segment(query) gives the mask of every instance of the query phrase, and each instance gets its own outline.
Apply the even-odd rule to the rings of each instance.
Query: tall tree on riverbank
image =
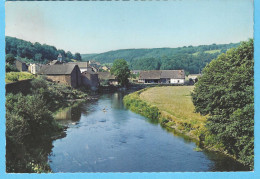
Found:
[[[254,51],[253,40],[251,39],[246,42],[242,42],[238,48],[227,51],[227,53],[219,55],[217,59],[214,60],[204,68],[202,76],[196,84],[192,97],[196,112],[199,112],[204,115],[209,115],[207,126],[210,132],[215,136],[217,140],[223,143],[226,150],[244,163],[253,167],[254,151],[254,77],[253,79],[254,71],[254,62],[253,57]]]
[[[130,76],[130,71],[129,67],[127,63],[124,59],[119,59],[115,60],[111,69],[111,73],[116,76],[116,77],[118,81],[121,86],[124,86],[129,82],[128,79]]]

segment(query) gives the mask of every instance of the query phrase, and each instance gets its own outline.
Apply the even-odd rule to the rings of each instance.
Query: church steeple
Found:
[[[57,58],[58,61],[62,62],[62,55],[60,53]]]

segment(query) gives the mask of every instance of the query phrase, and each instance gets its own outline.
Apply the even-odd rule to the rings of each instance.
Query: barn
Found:
[[[150,70],[146,71],[141,71],[140,74],[138,82],[141,83],[150,84],[154,83],[167,84],[184,84],[185,80],[185,74],[184,70]]]
[[[61,64],[57,65],[46,65],[41,68],[38,74],[44,75],[48,78],[47,79],[54,81],[54,82],[63,84],[68,85],[75,88],[80,86],[81,84],[81,73],[79,68],[78,65],[72,64]]]

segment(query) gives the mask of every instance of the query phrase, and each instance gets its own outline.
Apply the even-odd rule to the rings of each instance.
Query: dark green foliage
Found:
[[[111,69],[111,73],[116,76],[116,78],[118,81],[120,85],[124,86],[128,83],[128,79],[130,76],[130,70],[128,65],[126,61],[122,59],[119,59],[115,60]]]
[[[5,58],[6,62],[7,63],[12,65],[13,63],[14,65],[15,60],[16,60],[13,54],[6,54]]]
[[[124,59],[130,64],[130,69],[139,70],[170,70],[183,69],[188,72],[192,74],[196,73],[200,73],[207,63],[208,63],[213,59],[217,57],[220,53],[224,53],[228,49],[239,46],[239,43],[234,44],[227,44],[215,45],[217,44],[209,45],[203,45],[195,47],[191,46],[187,47],[171,48],[165,48],[143,49],[131,49],[119,50],[111,51],[99,54],[88,54],[82,55],[83,61],[94,60],[103,63],[112,63],[116,59]]]
[[[53,83],[48,81],[43,77],[39,77],[32,80],[31,83],[32,88],[30,94],[26,95],[19,94],[15,95],[8,93],[6,97],[6,162],[7,172],[23,173],[26,172],[50,172],[49,166],[47,163],[47,157],[51,152],[53,136],[62,134],[63,127],[62,127],[56,123],[52,115],[54,111],[69,104],[68,100],[83,98],[87,96],[87,94],[81,91],[73,89],[67,86]]]
[[[145,58],[143,59],[136,59],[132,61],[131,62],[131,68],[137,70],[160,70],[161,64],[161,63],[160,59],[152,58]]]
[[[74,56],[75,60],[79,61],[83,61],[82,60],[80,53],[75,53],[75,58]]]
[[[54,111],[62,107],[64,107],[68,104],[67,100],[81,99],[86,97],[87,95],[85,92],[81,91],[78,88],[77,90],[65,85],[55,83],[47,81],[44,77],[39,77],[35,79],[34,78],[31,82],[32,86],[32,92],[37,94],[41,94],[43,97],[47,102],[46,106],[52,111]]]
[[[51,134],[62,130],[54,120],[52,115],[46,106],[46,101],[41,97],[43,96],[37,94],[24,96],[21,94],[14,95],[10,93],[6,97],[6,162],[7,172],[39,172],[39,170],[49,171],[48,165],[41,160],[43,156],[32,149],[31,145],[39,142],[43,142],[47,139],[51,137]],[[41,146],[38,147],[41,149]]]
[[[233,155],[244,163],[253,167],[254,145],[254,87],[253,88],[254,82],[254,63],[253,56],[254,50],[253,41],[252,39],[247,42],[242,42],[238,48],[227,51],[226,54],[222,54],[205,67],[203,71],[203,75],[196,84],[192,97],[196,112],[199,112],[204,115],[210,114],[209,115],[207,126],[211,134],[215,135],[217,139],[223,143],[228,153]]]
[[[6,72],[18,72],[18,70],[15,66],[8,63],[6,63],[5,68]]]
[[[66,56],[69,60],[73,59],[73,56],[71,52],[69,50],[66,54]]]
[[[123,99],[124,105],[131,110],[144,116],[152,120],[156,120],[158,123],[159,119],[159,114],[160,114],[159,110],[156,106],[152,106],[145,102],[139,98],[139,94],[144,90],[140,90],[140,91],[133,93],[129,95],[126,95]]]
[[[6,72],[17,71],[18,71],[16,67],[14,65],[16,59],[15,58],[13,54],[6,54],[5,58],[6,62],[6,67],[5,65]]]
[[[36,63],[34,62],[41,63],[46,63],[49,61],[57,59],[58,54],[61,53],[64,59],[64,61],[70,61],[71,57],[69,52],[65,53],[65,51],[63,50],[57,50],[56,47],[43,44],[43,45],[37,42],[33,43],[19,39],[12,37],[8,37],[8,36],[5,38],[6,42],[6,54],[11,54],[16,57],[20,57],[22,61],[26,62],[27,63]],[[69,56],[69,58],[67,58],[67,53]]]

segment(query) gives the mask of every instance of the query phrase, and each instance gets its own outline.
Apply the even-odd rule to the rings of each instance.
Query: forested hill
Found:
[[[164,48],[142,49],[128,49],[111,51],[103,53],[97,54],[82,54],[82,60],[84,61],[93,60],[97,61],[101,63],[112,63],[116,59],[124,59],[129,62],[131,69],[140,70],[156,70],[160,69],[164,70],[171,69],[184,69],[190,73],[199,73],[203,67],[213,59],[217,57],[220,53],[224,53],[230,48],[236,47],[241,43],[232,43],[228,44],[224,44],[216,45],[217,44],[207,45],[193,46],[173,48]]]
[[[35,63],[33,62],[42,63],[46,63],[49,61],[57,59],[58,54],[60,54],[63,56],[63,60],[66,61],[71,61],[71,59],[81,60],[81,57],[79,53],[75,53],[75,55],[74,55],[69,51],[65,52],[65,51],[61,49],[57,49],[56,47],[44,44],[41,44],[37,42],[33,43],[27,41],[12,37],[7,36],[5,37],[6,43],[6,49],[5,47],[6,54],[11,54],[17,57],[21,58],[21,60],[30,63],[30,62]]]

